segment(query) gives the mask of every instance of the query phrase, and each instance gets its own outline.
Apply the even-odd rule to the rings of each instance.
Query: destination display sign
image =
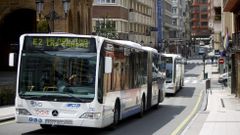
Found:
[[[93,38],[89,38],[71,37],[61,37],[43,36],[26,36],[25,39],[24,48],[29,50],[55,50],[72,49],[80,49],[91,50],[91,48],[95,47],[95,39]]]

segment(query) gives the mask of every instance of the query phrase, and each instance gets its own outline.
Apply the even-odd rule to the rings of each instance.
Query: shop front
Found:
[[[224,8],[224,12],[229,12],[233,13],[234,19],[234,31],[235,31],[232,35],[232,46],[228,49],[230,50],[229,55],[228,55],[232,62],[230,71],[232,76],[231,81],[231,92],[236,94],[239,98],[240,96],[240,13],[239,15],[240,9],[240,1],[238,0],[227,0],[225,3]]]

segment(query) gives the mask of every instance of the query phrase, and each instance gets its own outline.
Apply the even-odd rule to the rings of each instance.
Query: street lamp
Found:
[[[162,49],[162,45],[161,41],[158,41],[158,45],[157,48],[159,49],[157,49],[160,53]]]
[[[60,17],[55,10],[54,7],[55,0],[51,0],[52,5],[51,10],[45,17],[48,21],[51,21],[52,27],[52,31],[54,31],[54,21],[58,19],[60,19]],[[41,13],[43,10],[44,0],[35,0],[37,13],[38,13],[39,17],[41,17]],[[63,8],[65,17],[65,19],[70,8],[70,0],[62,0]]]
[[[206,67],[205,62],[206,58],[206,54],[204,52],[202,59],[203,57],[203,79],[207,79],[208,77],[206,72],[205,74],[205,65]]]
[[[150,41],[149,44],[150,47],[152,47],[152,41]]]
[[[162,50],[165,54],[166,52],[167,44],[167,40],[163,39],[162,42]]]

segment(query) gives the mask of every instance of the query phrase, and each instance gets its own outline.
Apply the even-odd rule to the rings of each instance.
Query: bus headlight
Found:
[[[28,110],[24,109],[16,109],[16,113],[19,115],[32,115]]]
[[[99,119],[101,117],[101,113],[99,112],[87,112],[83,114],[79,117],[82,118],[95,119]]]

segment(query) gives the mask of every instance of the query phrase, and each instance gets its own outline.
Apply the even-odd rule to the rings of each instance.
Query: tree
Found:
[[[48,20],[43,19],[45,20],[39,20],[37,24],[37,32],[49,32],[50,30],[49,29],[49,25],[47,21]]]
[[[95,32],[96,30],[96,35],[101,36],[112,39],[118,39],[118,34],[115,27],[115,22],[110,20],[108,17],[105,17],[104,16],[103,21],[98,20],[97,22],[96,20]]]

